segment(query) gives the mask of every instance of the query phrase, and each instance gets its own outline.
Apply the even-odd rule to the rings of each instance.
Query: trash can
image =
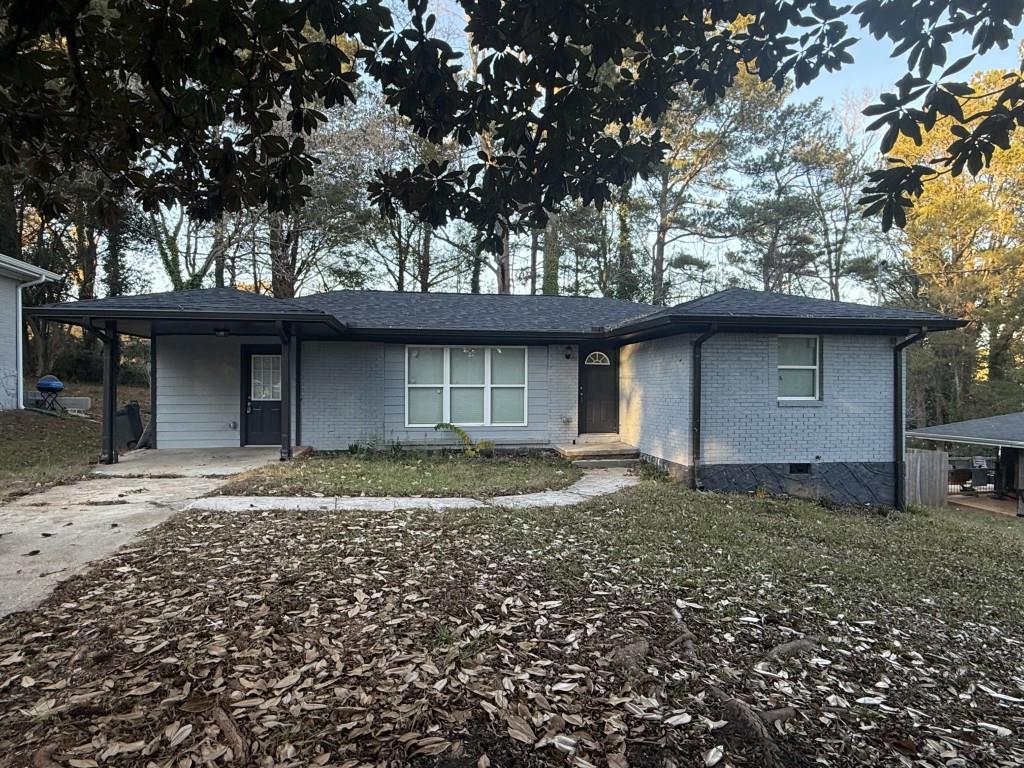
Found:
[[[115,442],[118,449],[135,447],[141,437],[143,429],[139,403],[133,400],[117,411],[115,423]]]

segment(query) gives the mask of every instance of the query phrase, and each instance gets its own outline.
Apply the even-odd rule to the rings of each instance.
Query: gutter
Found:
[[[718,330],[717,324],[713,323],[693,342],[692,357],[691,421],[691,488],[698,491],[701,487],[699,476],[699,466],[701,455],[701,414],[702,392],[702,347],[704,342],[716,334]]]
[[[893,451],[896,476],[896,492],[895,505],[897,510],[904,511],[906,507],[906,487],[904,394],[903,388],[904,370],[903,350],[907,347],[924,339],[927,335],[927,327],[922,326],[918,332],[897,343],[894,347],[894,374],[893,385],[894,404],[893,411]]]

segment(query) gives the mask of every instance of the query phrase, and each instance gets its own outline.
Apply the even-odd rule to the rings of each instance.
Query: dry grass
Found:
[[[70,482],[82,478],[98,459],[100,450],[100,421],[102,413],[102,389],[99,385],[67,383],[67,395],[92,397],[92,410],[88,417],[43,415],[32,411],[0,411],[0,501],[43,487]],[[119,389],[119,403],[138,400],[143,412],[143,421],[148,420],[149,390],[144,387],[129,387],[122,385]]]
[[[577,507],[553,510],[362,513],[184,513],[93,571],[62,586],[43,607],[0,623],[0,752],[14,765],[78,765],[445,766],[722,766],[772,768],[891,766],[1020,766],[1024,758],[1019,732],[1024,723],[1024,587],[1019,566],[1024,530],[1015,520],[949,512],[879,515],[821,509],[808,503],[696,494],[670,484],[646,482],[633,489]]]
[[[415,452],[398,455],[375,453],[317,455],[287,463],[270,465],[246,474],[219,490],[220,495],[289,496],[467,496],[481,498],[499,495],[562,489],[579,479],[581,472],[569,462],[542,455],[479,457],[468,458],[460,454]]]

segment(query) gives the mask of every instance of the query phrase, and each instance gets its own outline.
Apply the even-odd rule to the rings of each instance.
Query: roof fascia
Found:
[[[1024,441],[1006,440],[1001,440],[989,438],[970,438],[966,436],[948,435],[942,435],[913,431],[906,431],[906,436],[918,439],[939,442],[947,442],[965,444],[982,445],[996,447],[1024,448]]]

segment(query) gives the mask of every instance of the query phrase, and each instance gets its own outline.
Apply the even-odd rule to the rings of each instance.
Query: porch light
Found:
[[[215,336],[220,338],[224,338],[229,336],[229,330],[225,328],[215,328],[213,332]]]

